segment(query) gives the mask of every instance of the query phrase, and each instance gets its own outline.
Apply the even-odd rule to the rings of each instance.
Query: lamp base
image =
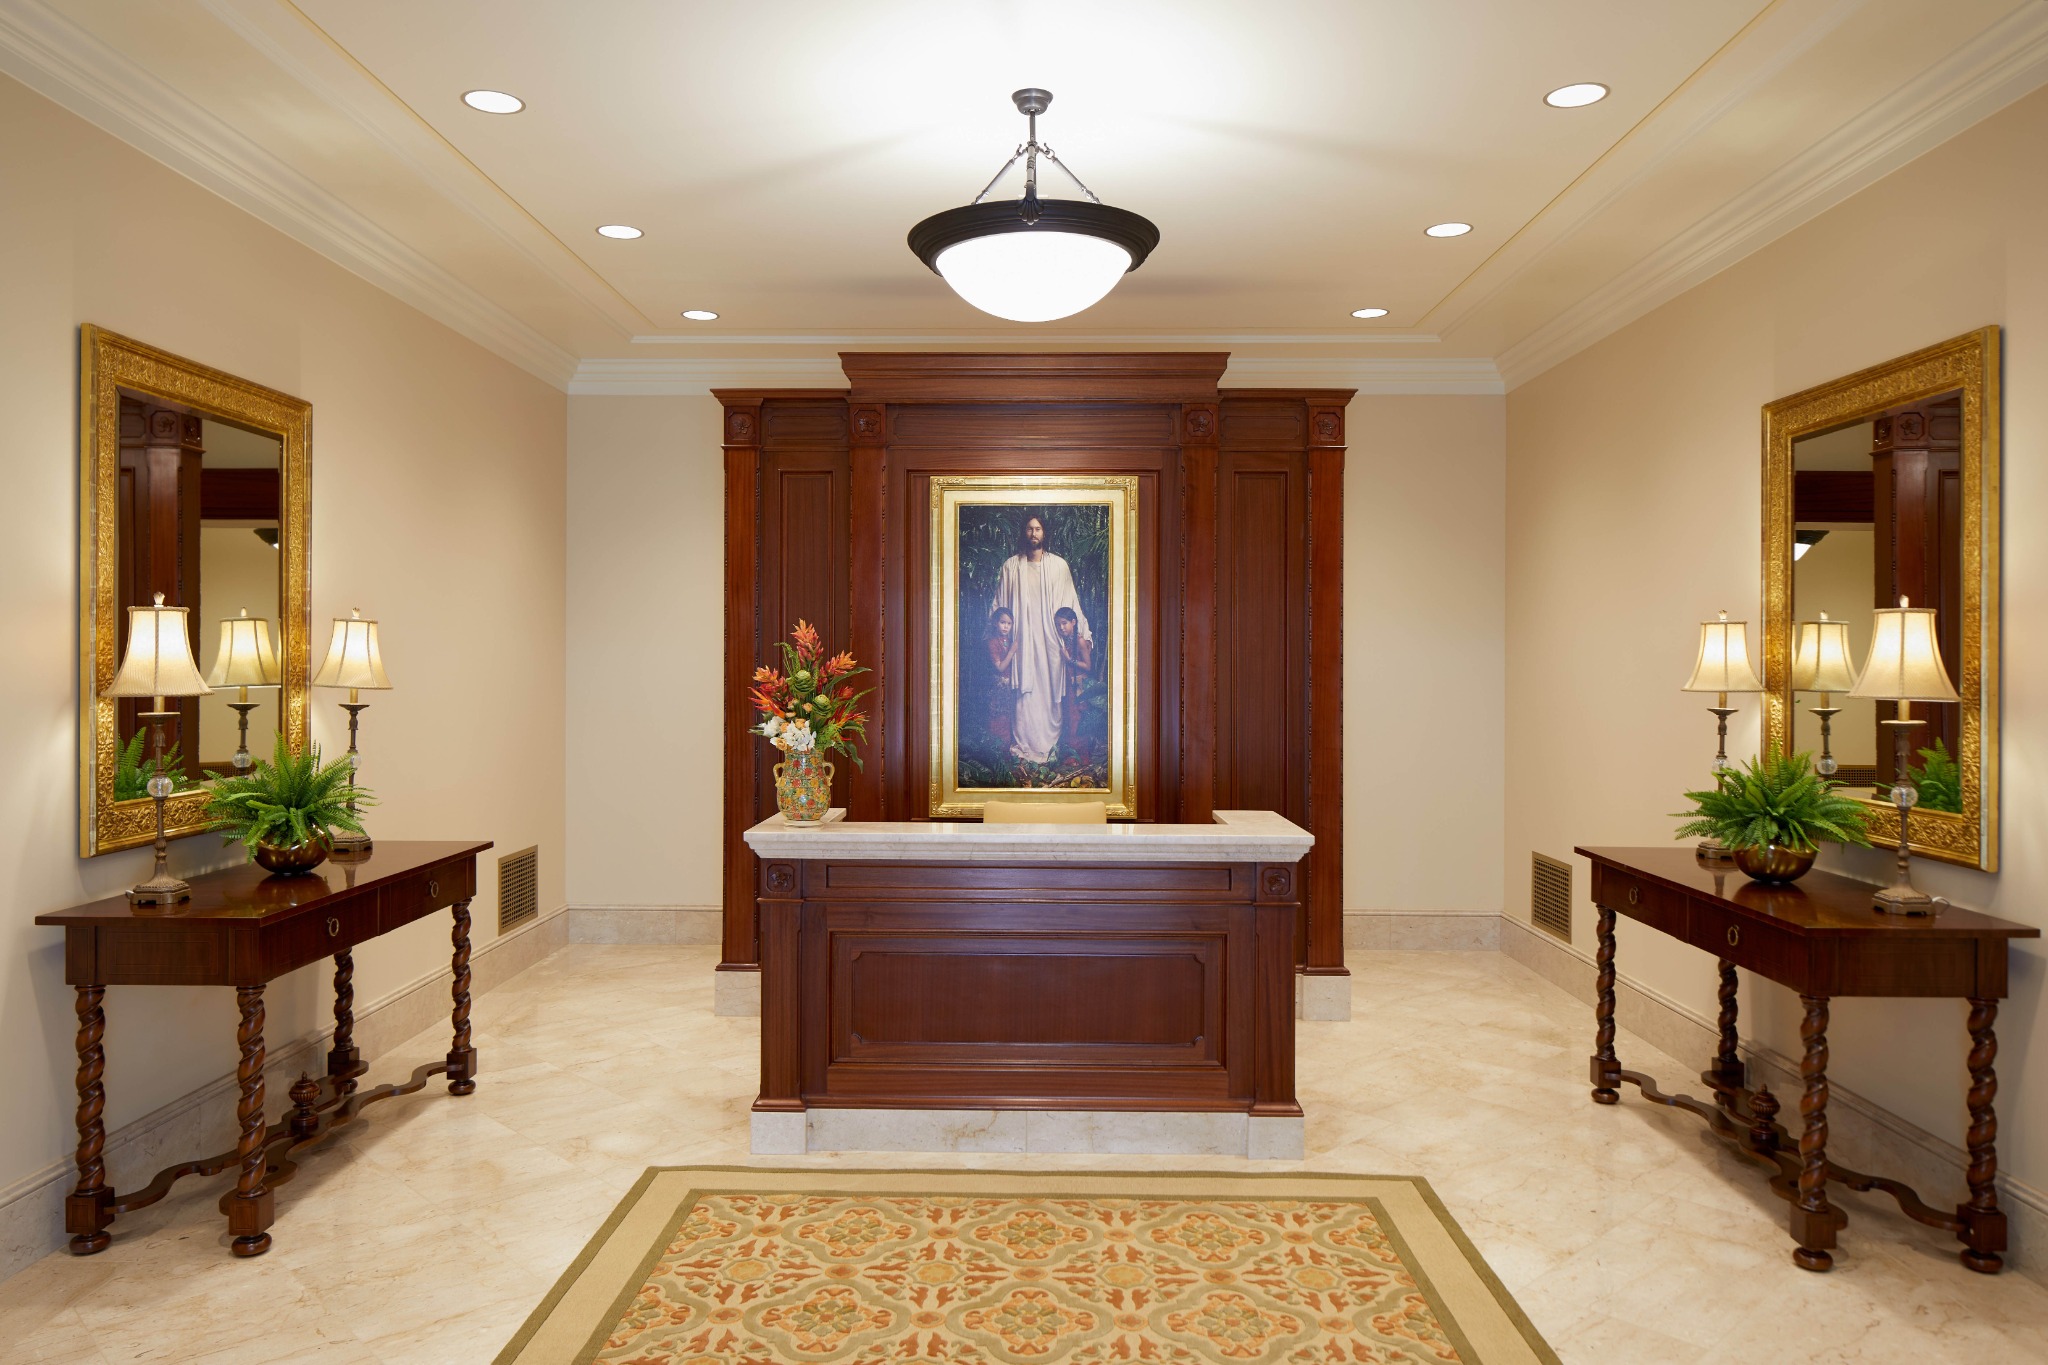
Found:
[[[1873,908],[1882,913],[1906,916],[1936,916],[1946,903],[1908,884],[1896,884],[1879,890],[1873,897]]]
[[[1713,866],[1734,866],[1734,851],[1717,838],[1710,837],[1700,841],[1695,850],[1696,860],[1703,864]]]
[[[190,888],[188,883],[163,872],[131,888],[126,895],[131,904],[142,906],[155,906],[176,904],[190,899]]]
[[[373,848],[373,840],[366,834],[360,834],[344,831],[335,831],[331,840],[331,849],[335,854],[356,855],[367,853]]]

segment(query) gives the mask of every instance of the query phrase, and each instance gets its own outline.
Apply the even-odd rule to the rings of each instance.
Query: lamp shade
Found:
[[[1851,657],[1847,622],[1830,620],[1823,611],[1818,621],[1803,622],[1799,624],[1793,664],[1792,686],[1795,691],[1833,693],[1850,691],[1856,681],[1856,668]]]
[[[1874,611],[1872,643],[1864,668],[1850,694],[1854,697],[1897,701],[1956,702],[1959,697],[1942,664],[1935,628],[1935,609],[1910,607],[1909,600],[1902,596],[1898,608],[1879,608]]]
[[[245,607],[238,617],[221,619],[218,650],[207,680],[213,687],[269,687],[281,685],[281,673],[266,619],[249,617]]]
[[[112,683],[100,695],[107,697],[184,697],[204,695],[211,690],[193,659],[187,627],[187,608],[164,606],[162,593],[154,594],[154,606],[129,607],[129,629],[126,655]]]
[[[1730,622],[1724,610],[1715,621],[1702,622],[1699,651],[1694,672],[1682,690],[1698,692],[1759,692],[1763,688],[1748,658],[1746,622]]]
[[[312,682],[313,686],[357,689],[389,689],[391,685],[382,667],[376,621],[361,619],[359,610],[352,609],[350,618],[335,618],[326,658]]]

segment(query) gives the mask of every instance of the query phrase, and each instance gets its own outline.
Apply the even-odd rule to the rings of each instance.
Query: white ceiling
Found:
[[[1288,377],[1382,389],[1497,390],[1553,363],[2048,79],[2048,5],[2036,0],[1494,0],[876,0],[586,0],[0,0],[0,66],[551,381],[586,391],[676,390],[751,379],[828,383],[839,347],[1203,346],[1233,351],[1232,383]],[[973,197],[1023,135],[1008,92],[1031,83],[1055,92],[1040,132],[1104,199],[1157,222],[1161,247],[1100,306],[1055,324],[1003,324],[961,303],[903,244],[912,222]],[[1612,97],[1581,111],[1546,108],[1543,92],[1581,79],[1609,83]],[[513,91],[528,109],[504,118],[470,111],[458,97],[475,86]],[[1433,241],[1421,229],[1451,218],[1476,224],[1468,237]],[[593,229],[617,221],[644,228],[640,241],[606,241]],[[696,306],[722,314],[708,325],[678,317]],[[1368,304],[1392,310],[1371,323],[1347,315]]]

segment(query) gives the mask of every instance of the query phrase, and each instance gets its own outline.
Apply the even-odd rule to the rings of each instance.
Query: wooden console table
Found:
[[[1964,1266],[1988,1275],[2002,1268],[2008,1228],[1996,1196],[1995,1033],[1996,1002],[2007,993],[2008,942],[2041,935],[2037,929],[1956,907],[1934,917],[1894,917],[1873,910],[1871,885],[1816,871],[1789,887],[1753,884],[1737,870],[1705,867],[1685,848],[1577,848],[1592,864],[1592,895],[1598,910],[1596,1051],[1591,1060],[1592,1099],[1615,1105],[1620,1081],[1635,1084],[1645,1098],[1698,1115],[1732,1150],[1771,1169],[1770,1187],[1789,1203],[1794,1262],[1807,1270],[1826,1271],[1847,1213],[1827,1201],[1827,1183],[1890,1194],[1909,1218],[1956,1234]],[[1843,1168],[1826,1157],[1829,1001],[1836,996],[1955,997],[1969,1001],[1968,1199],[1951,1213],[1931,1206],[1904,1183]],[[1661,1093],[1652,1077],[1622,1069],[1614,1050],[1615,922],[1619,913],[1714,955],[1719,959],[1719,1047],[1702,1080],[1713,1092],[1712,1102]],[[1797,1139],[1775,1121],[1781,1104],[1766,1086],[1748,1090],[1737,1045],[1737,969],[1741,967],[1796,990],[1803,1002],[1800,1125]]]
[[[120,896],[36,917],[36,923],[65,929],[66,980],[77,989],[77,1185],[65,1204],[71,1251],[84,1256],[107,1248],[114,1217],[158,1202],[180,1177],[238,1169],[236,1186],[221,1199],[235,1256],[258,1256],[270,1247],[275,1189],[296,1173],[295,1154],[320,1142],[376,1100],[421,1091],[433,1075],[446,1074],[456,1096],[474,1092],[478,1056],[471,1045],[469,907],[476,889],[476,857],[490,842],[389,842],[353,859],[329,861],[308,876],[279,879],[252,864],[191,879],[192,899],[172,907],[136,907]],[[108,985],[214,985],[235,987],[239,1006],[239,1142],[231,1151],[166,1167],[141,1189],[117,1194],[104,1179],[103,997]],[[453,910],[453,1042],[445,1061],[421,1065],[406,1083],[360,1091],[356,1081],[367,1069],[353,1043],[352,947],[446,907]],[[290,1089],[291,1110],[277,1124],[265,1124],[264,989],[270,981],[330,955],[335,961],[335,1033],[322,1080],[303,1075]]]

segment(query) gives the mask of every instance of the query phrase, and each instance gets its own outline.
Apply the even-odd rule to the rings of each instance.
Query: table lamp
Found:
[[[1907,597],[1901,596],[1898,607],[1875,609],[1871,649],[1862,672],[1851,691],[1850,696],[1896,702],[1896,718],[1880,722],[1894,731],[1895,769],[1891,792],[1900,820],[1895,882],[1874,894],[1875,909],[1892,914],[1923,915],[1936,913],[1941,902],[1911,885],[1908,825],[1910,810],[1918,801],[1918,791],[1910,776],[1911,728],[1924,723],[1909,714],[1913,701],[1956,703],[1959,697],[1942,664],[1935,629],[1935,609],[1911,608]]]
[[[282,675],[272,643],[266,618],[250,618],[245,607],[238,617],[221,619],[219,644],[213,668],[206,680],[214,689],[233,685],[239,689],[238,699],[226,704],[238,713],[238,745],[231,762],[237,774],[246,773],[253,764],[247,746],[248,714],[257,704],[249,700],[249,687],[279,687]]]
[[[172,779],[163,772],[163,723],[178,712],[165,707],[166,697],[196,697],[211,691],[192,657],[185,607],[165,607],[163,593],[155,593],[153,606],[130,607],[127,651],[113,682],[99,695],[109,698],[152,698],[152,709],[140,714],[151,725],[155,755],[147,788],[155,807],[154,869],[151,878],[130,889],[127,897],[135,905],[167,905],[190,899],[189,884],[168,874],[164,811],[166,799],[175,788]]]
[[[391,686],[382,666],[376,621],[361,619],[359,609],[352,609],[350,618],[335,618],[326,658],[312,682],[312,686],[349,689],[348,700],[340,705],[349,713],[350,814],[356,814],[355,773],[360,761],[357,743],[359,713],[369,705],[359,701],[359,690],[388,690]],[[331,846],[342,853],[364,853],[373,846],[369,835],[335,830]]]
[[[1762,685],[1750,663],[1747,650],[1746,622],[1729,622],[1726,610],[1719,612],[1717,620],[1702,622],[1698,657],[1693,674],[1682,690],[1717,693],[1717,704],[1708,710],[1717,716],[1718,749],[1712,768],[1717,778],[1731,766],[1726,755],[1727,718],[1736,710],[1728,705],[1729,692],[1762,692]],[[1732,853],[1718,838],[1710,837],[1701,841],[1695,851],[1699,858],[1710,861],[1731,861]]]
[[[1847,622],[1831,620],[1823,610],[1818,621],[1800,622],[1793,662],[1792,689],[1797,692],[1819,692],[1821,705],[1808,709],[1820,719],[1821,754],[1814,767],[1822,777],[1832,777],[1840,767],[1831,754],[1831,719],[1842,709],[1830,704],[1831,694],[1851,691],[1857,675],[1850,653]]]

